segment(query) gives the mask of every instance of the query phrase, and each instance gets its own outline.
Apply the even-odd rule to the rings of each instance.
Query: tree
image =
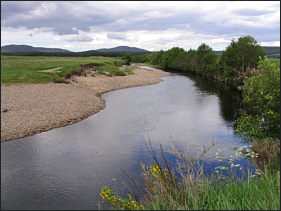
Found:
[[[243,101],[253,107],[259,113],[256,115],[249,115],[244,112],[240,113],[243,115],[234,122],[236,127],[235,131],[239,133],[243,133],[248,136],[250,140],[261,140],[265,138],[271,138],[280,140],[280,69],[276,68],[276,64],[272,63],[266,59],[260,61],[259,68],[260,74],[252,77],[246,81],[246,83],[243,87],[243,94],[244,98]]]
[[[164,52],[163,50],[156,52],[153,57],[151,61],[153,65],[157,65],[161,62],[159,61],[160,59],[160,58]]]
[[[130,53],[128,53],[123,57],[121,58],[124,60],[125,60],[127,65],[129,65],[132,60],[132,57]]]
[[[257,68],[259,64],[259,56],[263,59],[266,54],[266,50],[262,49],[260,45],[258,45],[256,40],[252,37],[248,35],[239,38],[237,42],[236,43],[233,39],[230,45],[226,49],[226,50],[222,55],[220,59],[224,63],[228,66],[231,67],[232,71],[236,71],[239,75],[244,75],[247,69],[253,68]]]
[[[159,62],[162,68],[167,69],[172,69],[179,70],[179,62],[181,58],[185,52],[184,49],[177,47],[173,47],[175,48],[170,49],[162,54],[159,59]]]
[[[195,72],[196,70],[196,62],[195,60],[196,50],[191,49],[186,53],[185,58],[184,69],[188,71]]]
[[[208,45],[204,43],[202,43],[197,49],[195,57],[196,59],[197,65],[197,69],[198,71],[202,71],[203,61],[204,56],[209,53],[213,51],[213,49]]]
[[[208,53],[203,57],[203,59],[202,72],[207,75],[209,75],[214,76],[216,71],[217,57],[218,57],[215,52],[212,51]]]

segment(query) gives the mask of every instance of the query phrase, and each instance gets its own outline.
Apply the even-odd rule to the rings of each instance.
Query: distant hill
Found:
[[[71,51],[63,49],[57,48],[53,48],[35,47],[27,45],[7,45],[5,46],[1,46],[1,52],[71,52]]]
[[[217,55],[221,55],[224,51],[214,51]]]
[[[280,46],[278,47],[262,46],[262,48],[266,50],[267,54],[275,54],[279,53],[280,55]]]
[[[124,46],[117,46],[119,47],[110,48],[106,48],[98,49],[95,51],[110,52],[114,52],[118,51],[127,52],[149,52],[151,51],[147,51],[147,50],[134,47]]]
[[[268,58],[280,58],[280,45],[279,47],[271,46],[260,46],[265,50],[266,50]],[[224,51],[214,51],[217,55],[221,55]]]

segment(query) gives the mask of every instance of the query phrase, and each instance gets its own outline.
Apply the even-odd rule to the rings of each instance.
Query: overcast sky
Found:
[[[233,38],[237,40],[240,36],[248,35],[253,36],[261,46],[280,46],[280,1],[274,1],[198,1],[92,1],[1,1],[1,46],[12,44],[24,44],[38,47],[61,48],[76,52],[121,46],[137,47],[152,51],[167,50],[173,47],[179,47],[186,50],[195,49],[202,43],[206,43],[215,50],[225,50]]]

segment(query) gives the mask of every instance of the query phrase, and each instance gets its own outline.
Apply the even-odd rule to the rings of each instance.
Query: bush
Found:
[[[243,94],[244,98],[243,101],[253,107],[258,113],[257,115],[249,115],[242,111],[241,118],[239,118],[234,122],[236,127],[235,131],[238,133],[242,133],[249,137],[249,139],[245,141],[259,140],[263,140],[265,138],[280,139],[280,69],[277,69],[276,64],[269,62],[266,57],[265,59],[260,61],[259,70],[260,74],[254,76],[247,80],[245,85],[243,87]]]

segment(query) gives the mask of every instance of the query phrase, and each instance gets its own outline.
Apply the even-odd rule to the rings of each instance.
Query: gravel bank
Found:
[[[110,91],[131,87],[155,84],[162,81],[161,76],[167,72],[161,71],[154,71],[139,68],[134,70],[134,74],[123,76],[108,77],[103,75],[94,77],[89,75],[85,76],[75,76],[71,78],[71,84],[57,84],[53,83],[43,84],[36,84],[1,86],[1,141],[6,141],[20,138],[28,136],[55,128],[72,124],[82,120],[96,113],[105,108],[105,100],[101,98],[101,94]],[[7,112],[2,111],[7,108]]]

